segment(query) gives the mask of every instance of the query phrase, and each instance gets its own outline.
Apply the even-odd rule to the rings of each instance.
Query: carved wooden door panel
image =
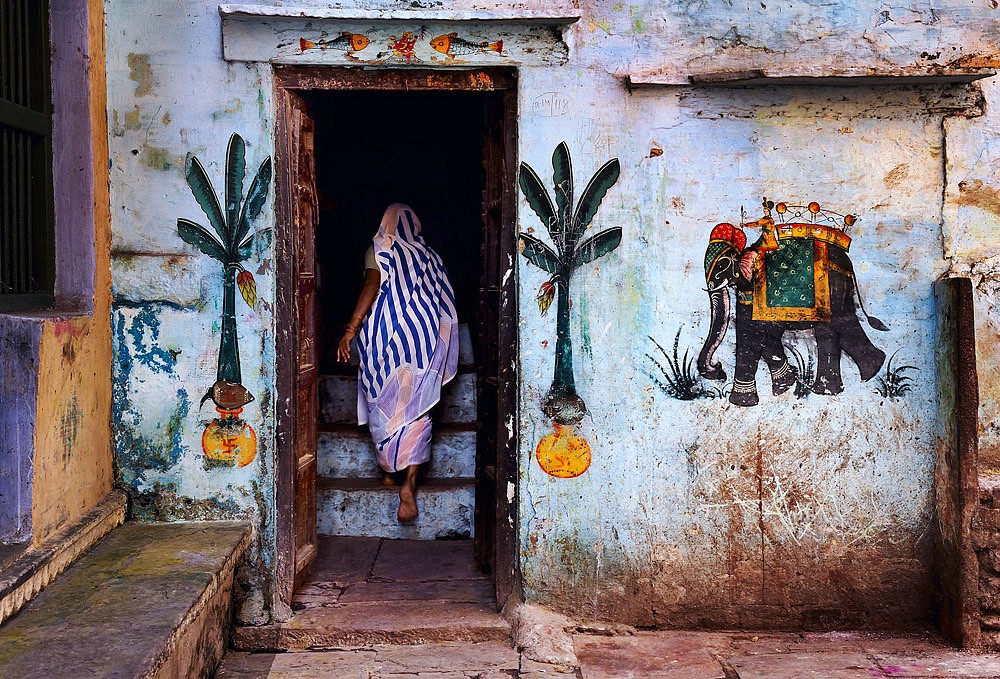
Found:
[[[294,283],[295,295],[295,331],[297,354],[294,375],[294,505],[294,564],[295,586],[299,585],[317,552],[316,491],[317,460],[316,456],[318,409],[318,372],[316,342],[316,282],[315,231],[318,218],[318,199],[315,182],[314,123],[305,100],[293,92],[289,92],[289,130],[291,137],[290,159],[295,267]]]

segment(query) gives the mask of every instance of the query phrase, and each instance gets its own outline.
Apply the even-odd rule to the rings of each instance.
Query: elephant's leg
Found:
[[[741,406],[753,406],[759,403],[755,377],[758,365],[767,336],[768,324],[752,320],[749,305],[740,305],[737,311],[736,334],[736,362],[733,385],[728,399],[734,404]]]
[[[784,331],[781,327],[771,329],[767,333],[762,351],[762,357],[769,368],[772,385],[772,393],[777,396],[783,394],[796,383],[798,376],[797,369],[789,363],[781,338]]]
[[[858,367],[862,381],[867,381],[876,376],[879,372],[886,358],[885,353],[874,345],[865,333],[856,314],[852,310],[851,314],[835,317],[831,322],[832,330],[838,334],[841,349],[851,357]]]
[[[837,333],[830,323],[818,323],[814,328],[817,347],[817,363],[816,376],[811,390],[816,394],[833,395],[843,392],[843,384],[840,364],[841,358],[841,344]]]
[[[858,317],[855,299],[855,283],[852,277],[839,274],[831,274],[830,283],[832,319],[829,325],[831,330],[838,338],[840,348],[852,358],[858,367],[862,381],[867,381],[877,375],[885,360],[885,353],[874,345],[865,333]],[[831,247],[831,261],[848,270],[852,269],[845,252]]]

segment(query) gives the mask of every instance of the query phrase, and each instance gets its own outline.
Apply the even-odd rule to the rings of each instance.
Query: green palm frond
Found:
[[[570,232],[569,218],[573,207],[573,183],[572,164],[568,147],[565,142],[561,142],[554,151],[552,156],[553,174],[553,179],[557,210],[557,217],[560,227],[560,232],[566,234]]]
[[[519,179],[519,185],[529,205],[546,228],[557,247],[561,250],[560,241],[557,237],[558,229],[556,211],[548,194],[536,172],[528,165],[522,162],[520,166]]]

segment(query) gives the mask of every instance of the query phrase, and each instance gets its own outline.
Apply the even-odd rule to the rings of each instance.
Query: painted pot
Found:
[[[536,458],[541,468],[547,473],[558,478],[573,478],[581,475],[589,468],[592,458],[590,447],[586,440],[579,436],[575,435],[571,426],[558,423],[554,423],[555,432],[543,437],[536,448]]]
[[[242,408],[231,410],[216,408],[220,416],[207,425],[202,437],[202,444],[207,466],[244,467],[255,459],[257,451],[257,438],[253,428],[239,417]]]

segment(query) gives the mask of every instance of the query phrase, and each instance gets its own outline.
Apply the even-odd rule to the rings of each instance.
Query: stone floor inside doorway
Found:
[[[263,627],[238,627],[234,632],[234,645],[239,649],[309,650],[367,644],[410,644],[445,641],[507,641],[510,629],[497,614],[491,579],[479,567],[474,557],[472,540],[404,540],[358,537],[326,537],[320,539],[318,553],[309,577],[292,599],[293,618],[285,623]]]

